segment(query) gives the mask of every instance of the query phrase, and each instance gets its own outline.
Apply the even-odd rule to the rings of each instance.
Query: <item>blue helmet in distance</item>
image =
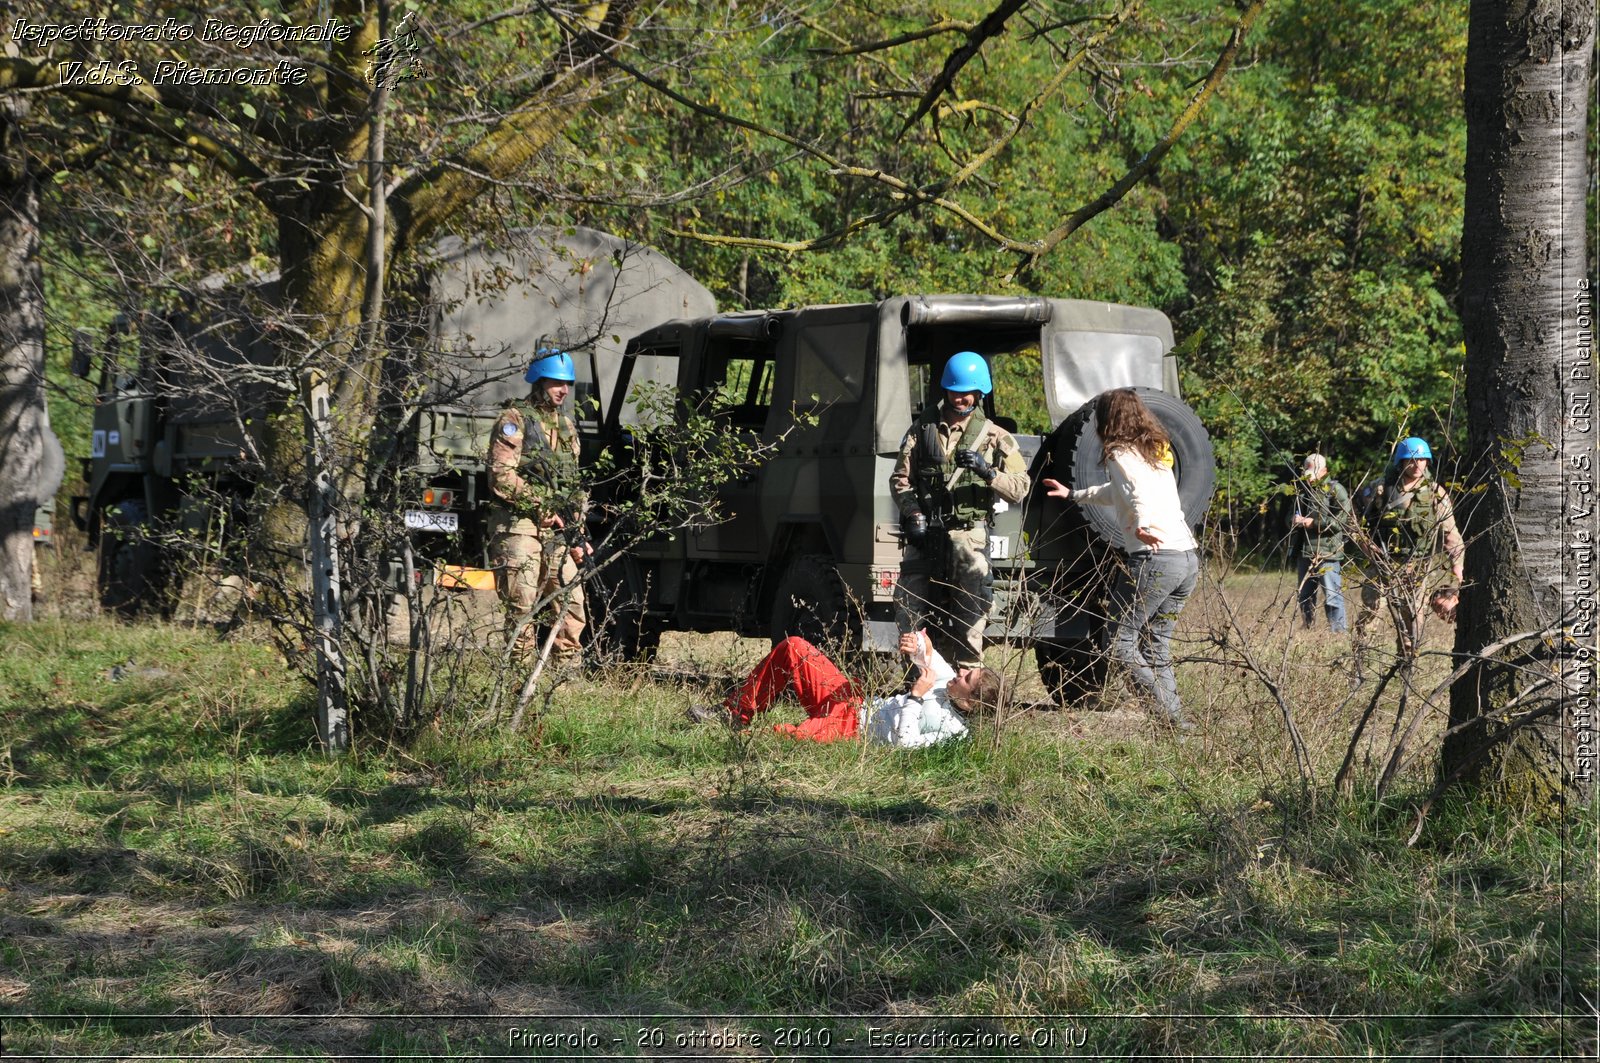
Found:
[[[1423,459],[1432,460],[1433,455],[1429,445],[1423,438],[1413,436],[1402,439],[1395,447],[1392,459],[1392,464],[1398,464],[1403,461],[1414,459]]]
[[[568,383],[575,383],[575,368],[571,356],[558,348],[542,347],[535,352],[535,359],[530,365],[525,377],[526,382],[535,383],[542,379]]]
[[[959,393],[976,392],[986,395],[992,391],[992,379],[988,365],[982,356],[972,351],[963,351],[952,356],[945,366],[941,380],[941,387],[945,390]]]

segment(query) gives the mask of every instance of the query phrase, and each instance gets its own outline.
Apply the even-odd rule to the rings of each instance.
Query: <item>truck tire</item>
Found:
[[[1214,492],[1216,475],[1214,452],[1207,432],[1195,412],[1178,398],[1156,389],[1137,387],[1133,389],[1168,432],[1174,454],[1179,499],[1187,522],[1193,527],[1203,520]],[[1074,489],[1105,481],[1100,439],[1094,429],[1094,400],[1088,401],[1058,427],[1047,444],[1057,476]],[[1120,529],[1112,508],[1092,505],[1079,507],[1092,532],[1107,543],[1120,545]]]
[[[648,579],[634,559],[625,556],[601,568],[598,577],[586,592],[591,621],[588,630],[592,652],[600,657],[632,661],[651,662],[655,660],[663,630],[662,621],[647,611]]]
[[[1107,657],[1092,639],[1074,639],[1060,642],[1037,642],[1034,646],[1036,662],[1041,680],[1048,695],[1062,708],[1071,708],[1088,699],[1099,695],[1105,683],[1107,672]]]
[[[830,653],[859,649],[861,631],[860,612],[850,595],[843,579],[831,559],[821,555],[801,555],[790,563],[778,585],[773,605],[772,640],[774,646],[788,636],[799,636]]]
[[[160,552],[157,544],[151,539],[147,509],[143,500],[128,499],[105,509],[100,540],[98,580],[102,607],[129,618],[143,610],[157,606],[161,585]]]

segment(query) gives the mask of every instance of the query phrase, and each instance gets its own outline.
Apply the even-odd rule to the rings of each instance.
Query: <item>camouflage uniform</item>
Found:
[[[949,572],[933,572],[927,550],[907,542],[895,595],[897,625],[902,634],[922,628],[937,608],[948,620],[950,629],[943,640],[959,667],[980,666],[991,591],[988,536],[991,508],[996,497],[1010,504],[1020,503],[1031,485],[1024,460],[1013,435],[986,419],[979,408],[955,426],[943,420],[943,404],[929,412],[906,432],[890,481],[891,493],[902,517],[920,509],[932,524],[943,518],[945,530],[930,529],[929,536],[944,535],[949,542]],[[920,502],[917,481],[921,434],[927,424],[936,425],[948,482],[957,449],[972,449],[982,455],[997,474],[989,484],[971,470],[961,470],[948,489],[948,504],[941,513]]]
[[[1402,491],[1398,483],[1383,483],[1362,494],[1361,516],[1370,539],[1364,545],[1369,555],[1361,590],[1362,611],[1356,625],[1358,642],[1362,643],[1387,594],[1396,611],[1401,630],[1397,634],[1397,646],[1403,654],[1416,648],[1426,604],[1433,588],[1446,582],[1451,568],[1459,564],[1465,548],[1454,519],[1453,508],[1445,490],[1426,474],[1412,491]]]
[[[491,561],[496,570],[497,587],[515,622],[528,615],[539,601],[553,594],[560,613],[551,662],[558,666],[575,665],[581,657],[581,635],[588,617],[577,563],[571,557],[571,542],[580,541],[586,498],[579,483],[579,442],[575,425],[557,409],[521,404],[504,410],[494,424],[489,451],[489,488],[495,502],[490,511]],[[516,646],[519,653],[537,652],[538,637],[534,624],[525,626]],[[550,521],[558,515],[568,526],[557,530]],[[530,430],[543,434],[544,446]]]

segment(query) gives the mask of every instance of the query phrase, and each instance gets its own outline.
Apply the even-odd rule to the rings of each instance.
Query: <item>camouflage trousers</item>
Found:
[[[500,597],[510,613],[509,620],[513,625],[529,615],[540,601],[554,595],[552,609],[556,610],[556,630],[550,663],[557,666],[576,665],[581,659],[581,637],[587,621],[586,605],[577,567],[563,539],[557,533],[536,534],[537,526],[529,521],[520,521],[495,536],[490,551]],[[538,626],[531,622],[522,628],[515,651],[521,655],[537,654],[539,646]]]
[[[1427,603],[1433,590],[1450,582],[1449,570],[1427,559],[1419,559],[1385,567],[1381,573],[1369,565],[1360,572],[1360,606],[1354,627],[1357,648],[1362,651],[1372,643],[1375,629],[1390,623],[1394,624],[1396,652],[1404,656],[1413,655],[1421,644],[1425,620],[1429,614]]]
[[[897,627],[902,634],[928,627],[937,649],[958,668],[981,666],[983,655],[983,638],[992,596],[987,524],[980,524],[970,529],[928,533],[947,535],[950,545],[950,572],[935,572],[926,550],[907,544],[895,593]]]

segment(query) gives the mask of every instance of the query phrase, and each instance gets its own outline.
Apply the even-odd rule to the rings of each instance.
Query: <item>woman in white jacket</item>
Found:
[[[1196,586],[1199,568],[1197,545],[1183,514],[1174,474],[1170,441],[1163,427],[1131,388],[1101,393],[1096,404],[1096,430],[1102,442],[1102,458],[1108,473],[1108,483],[1072,489],[1049,477],[1042,480],[1050,496],[1112,508],[1120,520],[1121,546],[1127,557],[1126,569],[1113,584],[1110,597],[1111,653],[1126,669],[1137,689],[1154,701],[1166,722],[1183,731],[1193,730],[1180,703],[1169,647],[1177,618]]]

